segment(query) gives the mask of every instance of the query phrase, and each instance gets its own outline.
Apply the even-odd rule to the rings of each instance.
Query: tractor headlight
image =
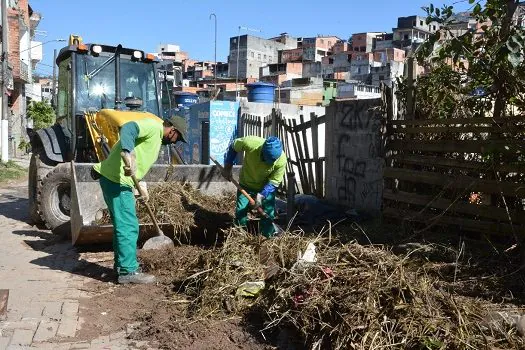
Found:
[[[93,45],[92,48],[92,52],[96,54],[100,54],[102,51],[102,47],[99,45]]]
[[[139,60],[143,57],[143,53],[140,51],[134,51],[133,54],[133,58],[137,60]]]

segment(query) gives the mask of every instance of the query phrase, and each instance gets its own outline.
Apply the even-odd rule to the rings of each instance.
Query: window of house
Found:
[[[379,77],[379,81],[383,81],[384,79],[384,75],[380,75]]]
[[[435,32],[436,30],[436,26],[434,24],[433,29]]]
[[[264,55],[264,59],[266,60],[267,59],[267,55],[265,53]]]
[[[422,20],[420,20],[420,26],[423,26],[424,24]]]
[[[261,55],[259,52],[258,56],[258,60],[261,60]]]
[[[407,34],[404,35],[404,40],[409,40],[409,35]]]
[[[251,53],[251,58],[254,58],[255,55],[253,51]]]
[[[361,46],[360,49],[361,52],[366,52],[366,46]]]
[[[412,24],[413,24],[414,28],[416,25],[416,21],[414,20]]]

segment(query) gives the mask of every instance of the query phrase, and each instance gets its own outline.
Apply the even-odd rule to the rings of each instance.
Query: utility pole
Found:
[[[51,101],[54,108],[57,108],[56,93],[56,83],[57,79],[56,74],[56,65],[57,51],[58,50],[54,49],[53,62],[53,71],[52,90],[52,101]]]
[[[1,156],[1,162],[7,162],[9,158],[8,141],[8,116],[9,112],[7,90],[8,68],[8,31],[7,2],[8,0],[1,0],[1,8],[2,16],[1,20],[2,28],[2,77],[1,81],[2,105],[2,116],[0,124]]]
[[[218,93],[217,92],[217,18],[215,13],[212,13],[209,18],[211,19],[213,15],[214,19],[214,91],[215,89],[214,94]]]

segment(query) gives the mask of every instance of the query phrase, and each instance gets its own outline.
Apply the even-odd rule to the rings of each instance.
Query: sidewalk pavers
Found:
[[[82,291],[82,285],[92,279],[72,273],[81,265],[77,251],[71,244],[54,238],[55,244],[42,238],[54,239],[48,231],[40,231],[22,221],[20,210],[26,210],[27,206],[25,183],[13,185],[9,188],[0,188],[0,236],[2,240],[0,247],[0,289],[10,290],[7,302],[7,312],[0,321],[0,350],[10,349],[131,349],[135,348],[126,338],[126,332],[100,336],[88,341],[79,341],[74,339],[82,325],[80,321],[79,298],[85,295]],[[17,205],[10,207],[12,201],[16,201]]]

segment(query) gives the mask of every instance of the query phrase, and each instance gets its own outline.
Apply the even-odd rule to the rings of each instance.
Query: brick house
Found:
[[[23,140],[27,141],[26,128],[28,124],[26,112],[27,104],[29,99],[26,93],[26,84],[32,84],[32,70],[41,58],[41,46],[34,50],[33,55],[30,47],[41,44],[30,40],[34,37],[34,32],[39,23],[41,17],[38,13],[33,11],[27,0],[18,0],[16,1],[8,1],[8,9],[7,13],[8,21],[8,62],[12,77],[12,84],[8,84],[9,124],[8,130],[9,138],[9,152],[11,156],[16,155],[18,144]]]

